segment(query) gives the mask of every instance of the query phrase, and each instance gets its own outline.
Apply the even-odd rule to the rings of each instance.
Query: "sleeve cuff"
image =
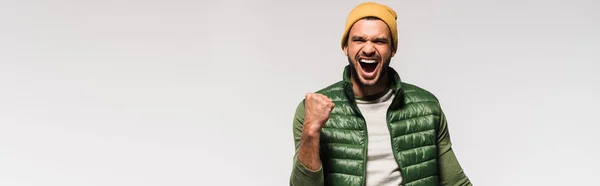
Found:
[[[314,186],[323,185],[324,180],[323,177],[323,173],[322,166],[317,170],[314,171],[309,169],[305,166],[296,158],[295,160],[293,173],[292,176],[292,184],[290,185],[299,186],[303,186],[305,185],[310,186]]]
[[[318,169],[314,171],[309,169],[299,161],[300,160],[296,158],[295,163],[296,169],[304,176],[314,179],[321,177],[322,173],[322,166]]]

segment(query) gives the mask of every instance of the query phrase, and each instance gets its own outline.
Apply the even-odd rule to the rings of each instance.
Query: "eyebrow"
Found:
[[[351,39],[354,40],[361,39],[365,39],[363,37],[359,36],[352,36]]]
[[[381,37],[377,37],[379,38],[376,38],[372,41],[382,42],[386,42],[386,44],[389,40],[387,38]]]
[[[388,42],[388,39],[384,37],[378,37],[376,38],[375,38],[371,41],[380,42]],[[364,37],[360,36],[352,36],[351,39],[354,40],[364,39]]]

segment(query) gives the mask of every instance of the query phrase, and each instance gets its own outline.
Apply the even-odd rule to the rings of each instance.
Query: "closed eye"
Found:
[[[359,36],[353,36],[351,39],[352,42],[358,43],[362,43],[367,41],[368,40],[364,38]],[[387,44],[389,42],[387,38],[376,38],[371,41],[377,44]]]
[[[378,44],[387,44],[388,42],[388,40],[384,38],[377,38],[374,40],[372,41]]]
[[[363,38],[362,37],[354,36],[353,36],[351,40],[354,42],[364,42],[367,40]]]

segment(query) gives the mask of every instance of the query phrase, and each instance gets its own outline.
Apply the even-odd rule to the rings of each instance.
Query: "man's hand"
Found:
[[[303,133],[308,133],[312,135],[318,135],[326,122],[329,118],[331,112],[334,107],[334,104],[331,99],[324,95],[315,93],[307,93],[305,96],[305,120],[303,129]]]
[[[320,132],[327,121],[334,106],[333,101],[324,95],[315,93],[308,93],[305,97],[305,117],[302,130],[301,143],[298,152],[298,159],[305,167],[313,171],[318,170],[321,166],[321,161],[319,155]]]

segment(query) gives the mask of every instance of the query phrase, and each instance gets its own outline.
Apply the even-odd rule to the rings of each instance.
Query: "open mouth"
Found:
[[[360,65],[364,72],[371,73],[375,71],[378,65],[377,60],[373,59],[359,59],[359,61]]]

